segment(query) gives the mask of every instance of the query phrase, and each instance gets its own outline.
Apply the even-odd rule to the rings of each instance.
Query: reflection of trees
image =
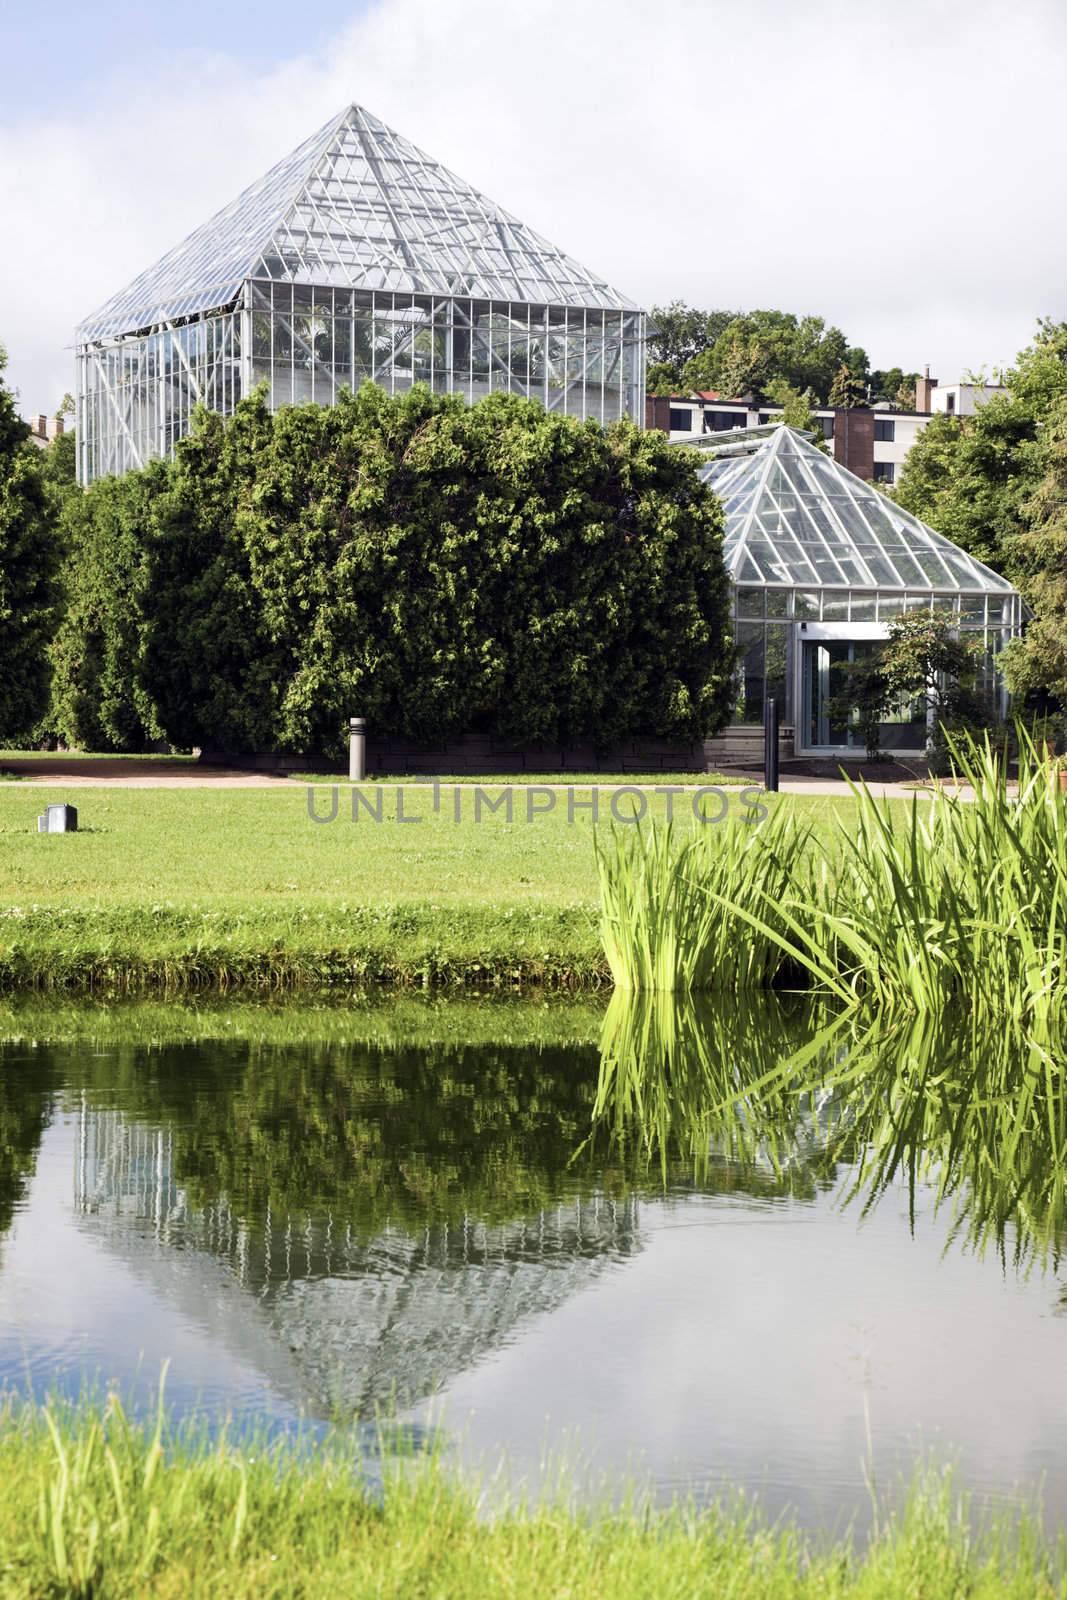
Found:
[[[596,1134],[619,1147],[637,1149],[665,1169],[687,1160],[698,1183],[725,1163],[767,1172],[769,1182],[795,1193],[846,1174],[843,1198],[870,1210],[892,1184],[906,1186],[914,1216],[920,1185],[950,1214],[951,1238],[979,1251],[991,1246],[1017,1266],[1058,1263],[1067,1216],[1067,1085],[1061,1041],[1029,1032],[1015,1020],[948,1013],[900,1020],[861,1010],[836,1014],[810,1009],[803,1022],[804,1043],[769,1030],[767,1008],[724,1011],[681,1003],[671,994],[616,998],[606,1017],[595,1119]]]
[[[469,1216],[491,1223],[516,1218],[556,1201],[579,1181],[567,1163],[587,1124],[596,1084],[597,1053],[594,1045],[563,1047],[433,1045],[429,1047],[315,1044],[259,1047],[238,1043],[120,1050],[107,1061],[93,1064],[91,1089],[118,1100],[128,1116],[169,1128],[174,1172],[195,1206],[220,1198],[248,1223],[297,1208],[328,1209],[365,1237],[387,1222],[412,1229]]]
[[[6,1232],[21,1201],[34,1168],[41,1137],[50,1119],[55,1078],[51,1052],[46,1049],[30,1053],[26,1046],[0,1044],[0,1237]]]

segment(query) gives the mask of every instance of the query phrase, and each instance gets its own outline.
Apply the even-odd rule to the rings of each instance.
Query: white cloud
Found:
[[[99,86],[91,119],[0,126],[0,328],[26,408],[50,407],[72,380],[69,347],[74,324],[350,100],[360,101],[512,211],[645,304],[677,295],[703,305],[770,306],[822,313],[867,347],[875,365],[929,363],[942,376],[1011,358],[1040,314],[1067,315],[1067,212],[1061,203],[1067,136],[1060,105],[1067,52],[1067,10],[1056,0],[1025,0],[1011,8],[984,0],[899,0],[884,8],[837,0],[807,7],[771,0],[750,7],[723,0],[531,0],[512,8],[491,0],[381,0],[323,51],[267,70],[187,53],[135,88],[126,74]]]

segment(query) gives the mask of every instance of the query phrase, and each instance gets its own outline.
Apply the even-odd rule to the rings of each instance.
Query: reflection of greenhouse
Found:
[[[953,611],[962,634],[980,640],[983,686],[990,698],[1004,701],[995,672],[995,656],[1021,625],[1021,598],[1005,580],[826,455],[801,434],[781,425],[682,441],[702,448],[708,459],[701,472],[722,500],[726,515],[725,555],[734,583],[737,639],[742,649],[742,685],[735,719],[743,724],[760,722],[766,697],[776,697],[783,721],[795,726],[797,753],[835,754],[862,742],[835,703],[851,665],[887,634],[888,620],[905,612],[935,608]],[[881,727],[880,744],[886,750],[921,752],[926,744],[925,706],[904,706]]]
[[[505,1225],[488,1227],[471,1219],[430,1225],[417,1236],[387,1225],[372,1237],[356,1237],[343,1218],[313,1213],[238,1219],[224,1200],[200,1209],[191,1207],[172,1170],[172,1145],[169,1131],[83,1106],[80,1113],[74,1200],[83,1220],[164,1296],[175,1300],[275,1377],[286,1368],[300,1400],[314,1409],[370,1416],[377,1408],[423,1399],[506,1341],[524,1319],[555,1309],[614,1260],[625,1259],[639,1248],[637,1204],[598,1197],[567,1202]]]
[[[635,305],[364,110],[353,104],[94,314],[78,329],[78,431],[81,481],[129,469],[172,450],[197,402],[226,415],[258,382],[267,382],[272,405],[334,400],[341,386],[356,388],[367,378],[396,393],[419,381],[473,401],[497,389],[539,398],[549,408],[603,421],[643,412],[643,316]]]

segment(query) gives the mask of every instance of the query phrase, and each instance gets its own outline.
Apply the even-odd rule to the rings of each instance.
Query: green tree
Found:
[[[688,306],[682,300],[675,300],[664,306],[653,306],[650,313],[647,346],[649,369],[647,380],[648,392],[654,394],[684,393],[682,375],[687,363],[712,346],[725,328],[738,313],[728,311],[707,311]]]
[[[138,589],[143,620],[139,638],[139,678],[167,738],[181,749],[199,745],[245,752],[274,748],[278,707],[290,658],[299,651],[317,660],[316,641],[309,632],[311,597],[295,591],[291,601],[302,622],[294,641],[272,639],[245,534],[245,522],[255,518],[258,473],[268,460],[278,431],[261,389],[239,405],[230,421],[201,409],[152,497],[143,570]],[[306,456],[294,458],[289,468],[291,494],[308,504],[312,522],[308,564],[313,565],[334,531],[339,538],[353,519],[353,507],[320,504]],[[272,529],[267,516],[259,519],[264,538],[259,558],[268,572],[284,568],[286,529]],[[285,414],[293,430],[322,408],[305,407]],[[363,493],[372,500],[376,492],[374,463],[369,463]],[[326,516],[335,517],[336,530],[327,528]]]
[[[1005,374],[1005,393],[993,396],[970,417],[960,419],[935,417],[927,424],[910,451],[893,498],[992,568],[1013,577],[1016,541],[1030,526],[1029,504],[1045,468],[1039,436],[1058,401],[1067,393],[1067,323],[1040,322],[1035,340],[1018,356],[1015,367]]]
[[[782,408],[781,422],[787,426],[813,435],[813,441],[821,451],[828,453],[820,419],[813,410],[814,400],[810,390],[801,392],[779,379],[768,386],[767,397]]]
[[[28,735],[47,708],[50,674],[48,645],[57,620],[59,600],[59,546],[36,446],[29,443],[29,429],[17,415],[13,396],[1,380],[7,355],[0,346],[0,740]]]
[[[817,316],[801,317],[773,310],[759,310],[736,316],[723,330],[710,349],[694,359],[685,370],[685,378],[692,388],[713,388],[726,395],[764,392],[768,383],[779,379],[802,391],[809,388],[818,403],[825,403],[835,372],[850,353],[843,333]],[[858,349],[854,354],[866,364],[866,357]]]
[[[934,745],[939,747],[943,731],[988,720],[976,690],[978,645],[960,634],[954,613],[940,608],[931,612],[914,610],[890,619],[885,643],[848,666],[845,687],[834,700],[831,714],[840,721],[852,720],[864,739],[868,759],[878,759],[881,725],[897,707],[921,701],[935,730]]]
[[[162,736],[154,706],[141,681],[141,656],[145,619],[141,602],[153,502],[166,486],[169,469],[155,462],[143,471],[97,480],[86,493],[75,488],[60,504],[58,515],[65,555],[63,576],[66,604],[51,650],[53,673],[51,704],[42,734],[67,746],[106,751],[141,751]]]
[[[838,367],[829,391],[828,404],[836,408],[850,409],[864,404],[866,400],[866,386],[846,362],[842,362]]]
[[[1035,614],[1023,638],[1010,643],[1001,656],[1001,667],[1010,691],[1021,699],[1030,699],[1040,711],[1050,699],[1062,712],[1067,710],[1067,394],[1053,405],[1039,439],[1038,464],[1043,473],[1023,506],[1026,528],[1012,539],[1008,552],[1012,573]]]
[[[650,364],[646,372],[646,393],[651,396],[669,397],[686,391],[680,374],[671,363],[661,361]]]
[[[775,376],[772,353],[758,337],[738,331],[727,338],[720,339],[714,347],[688,363],[683,374],[685,391],[700,390],[718,392],[725,400],[761,395]]]
[[[368,384],[329,407],[292,407],[271,416],[261,394],[241,404],[229,423],[202,413],[153,501],[142,605],[146,621],[140,674],[172,743],[336,753],[346,717],[356,708],[378,730],[428,741],[477,730],[509,740],[612,743],[639,732],[693,739],[724,722],[731,701],[733,656],[720,507],[685,452],[625,421],[603,430],[501,393],[472,407],[419,385],[395,399]]]

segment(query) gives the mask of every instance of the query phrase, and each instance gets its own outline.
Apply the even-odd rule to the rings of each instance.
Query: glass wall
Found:
[[[639,419],[642,405],[641,314],[420,295],[293,286],[263,281],[250,284],[252,383],[267,381],[274,406],[311,401],[331,404],[342,386],[357,387],[368,378],[395,394],[423,381],[439,392],[458,392],[471,403],[499,390],[539,399],[548,409],[606,423],[625,414]]]
[[[547,409],[606,424],[625,414],[639,420],[643,406],[642,313],[312,287],[263,281],[246,284],[246,305],[117,341],[82,346],[79,351],[79,429],[82,481],[139,467],[152,457],[169,455],[187,429],[197,400],[226,416],[247,387],[266,381],[272,406],[334,402],[341,388],[372,380],[394,395],[422,381],[440,393],[455,392],[471,403],[499,390],[539,399]]]
[[[78,352],[77,432],[80,481],[86,484],[105,474],[123,474],[155,457],[170,455],[177,440],[188,431],[193,408],[200,402],[224,415],[232,412],[242,391],[240,312],[231,310],[199,316],[179,326],[163,326],[141,337],[82,346]]]
[[[735,588],[735,636],[739,649],[738,692],[733,719],[737,724],[762,722],[765,700],[772,695],[778,700],[784,722],[793,725],[803,710],[795,704],[795,651],[803,637],[803,622],[882,624],[906,611],[935,609],[954,613],[962,636],[981,639],[982,649],[979,658],[979,687],[1001,713],[1004,709],[1004,692],[995,671],[995,660],[1007,641],[1021,630],[1021,599],[1012,592],[983,595],[837,589],[791,589],[756,586]]]

